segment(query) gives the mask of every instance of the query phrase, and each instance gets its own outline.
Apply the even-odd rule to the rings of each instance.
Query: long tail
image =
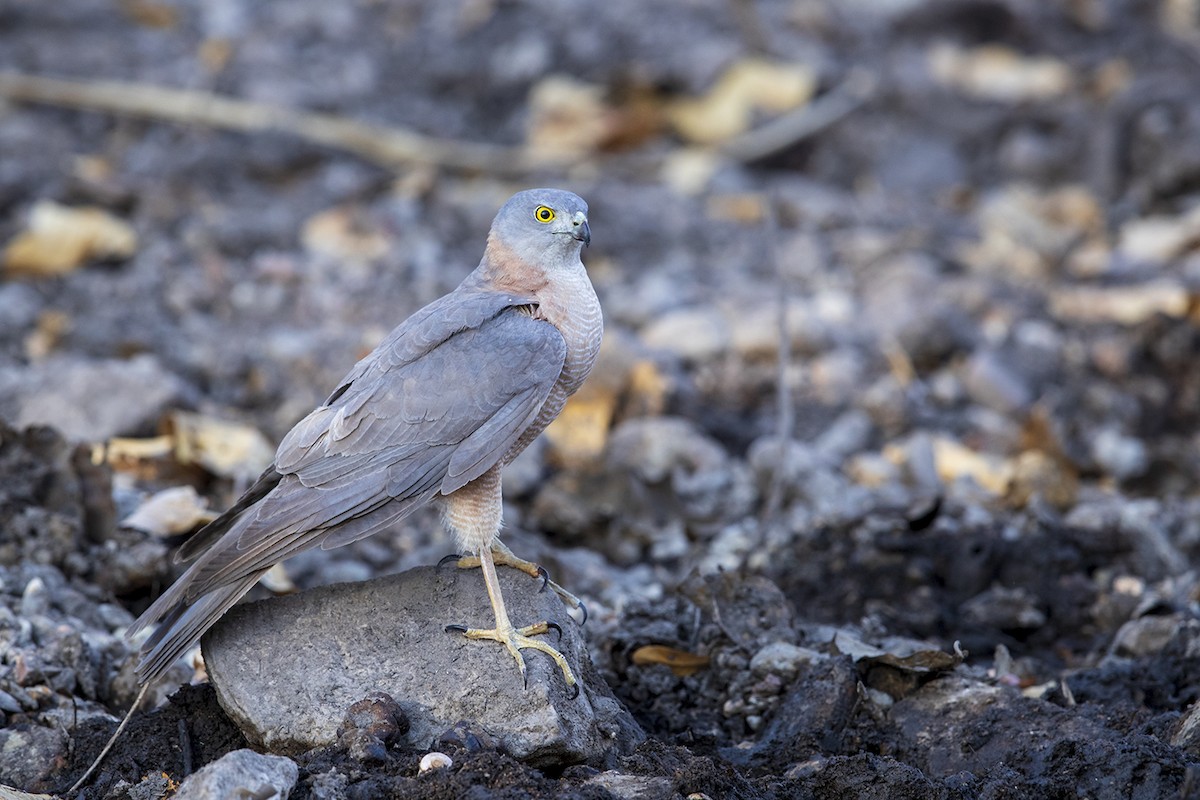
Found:
[[[132,636],[160,620],[155,630],[141,647],[141,657],[135,671],[140,682],[146,683],[162,675],[182,654],[199,641],[202,635],[239,599],[248,592],[267,570],[253,573],[231,584],[217,588],[189,603],[183,598],[184,591],[169,591],[159,598],[138,620],[127,635]],[[181,578],[176,584],[181,590],[189,582]]]

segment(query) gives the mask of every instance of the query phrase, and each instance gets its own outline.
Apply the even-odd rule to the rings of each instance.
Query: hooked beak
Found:
[[[577,211],[573,219],[573,226],[572,237],[577,241],[582,241],[585,247],[590,244],[591,239],[590,228],[586,217],[582,211]]]

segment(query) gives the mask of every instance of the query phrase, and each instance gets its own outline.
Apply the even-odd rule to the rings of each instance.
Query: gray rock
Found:
[[[815,449],[831,463],[839,464],[849,456],[866,449],[869,443],[874,427],[869,414],[859,409],[851,409],[840,415],[814,442]]]
[[[260,754],[248,749],[241,749],[229,753],[199,770],[185,779],[174,796],[175,800],[209,800],[213,798],[253,797],[262,800],[286,800],[296,783],[300,771],[295,762],[286,757]]]
[[[811,663],[819,658],[819,654],[814,650],[800,647],[786,641],[776,641],[768,644],[758,650],[750,660],[750,670],[757,675],[771,673],[793,677],[803,665]]]
[[[843,732],[851,720],[859,700],[859,678],[852,657],[841,656],[821,659],[810,664],[792,684],[753,748],[725,747],[721,753],[731,762],[744,764],[766,761],[777,758],[782,762],[800,761],[816,750],[836,751],[840,749]]]
[[[1200,751],[1200,703],[1193,703],[1181,717],[1178,721],[1169,741],[1171,745],[1187,751],[1189,755],[1195,757]]]
[[[675,785],[673,781],[665,777],[633,775],[610,770],[599,773],[586,781],[583,786],[598,788],[621,800],[656,800],[677,796]]]
[[[201,641],[207,668],[222,706],[251,741],[275,752],[296,753],[337,741],[337,728],[350,706],[373,692],[387,692],[398,704],[411,723],[405,739],[414,747],[424,747],[455,723],[466,719],[487,732],[508,752],[535,765],[600,762],[611,752],[631,749],[645,736],[592,666],[579,630],[554,592],[538,592],[538,582],[515,570],[501,569],[498,574],[510,616],[519,625],[544,620],[557,623],[563,630],[562,641],[549,640],[566,656],[582,686],[579,696],[571,700],[559,668],[544,654],[526,650],[528,688],[524,688],[515,662],[498,643],[469,640],[443,629],[449,622],[489,628],[494,620],[479,571],[424,567],[362,583],[334,585],[233,608]]]
[[[18,428],[43,424],[54,425],[67,439],[93,441],[135,432],[152,425],[167,407],[179,401],[184,392],[182,380],[164,369],[153,356],[143,355],[127,360],[87,360],[62,357],[48,359],[27,367],[0,368],[0,416],[9,420]]]
[[[1108,473],[1119,480],[1126,480],[1144,475],[1149,466],[1149,456],[1145,444],[1139,439],[1124,435],[1114,428],[1106,427],[1094,433],[1090,441],[1091,457]]]
[[[1038,598],[1023,587],[1010,588],[1001,586],[994,586],[965,602],[962,608],[964,620],[980,625],[1003,630],[1034,630],[1046,624],[1046,615],[1038,606]]]
[[[963,380],[966,389],[974,400],[989,408],[1005,414],[1022,413],[1033,401],[1034,393],[1025,378],[997,354],[989,350],[981,349],[971,356],[966,365]]]
[[[0,337],[9,342],[18,342],[21,336],[31,332],[43,307],[44,302],[37,291],[32,287],[24,283],[7,283],[0,287],[0,320]]]
[[[45,784],[52,774],[61,769],[67,763],[69,742],[66,730],[62,728],[24,725],[0,730],[0,784],[36,791],[48,788]]]
[[[1161,652],[1168,644],[1183,623],[1179,615],[1145,616],[1130,620],[1123,624],[1114,636],[1109,653],[1116,656],[1135,657],[1152,656]]]
[[[709,306],[701,307],[676,309],[663,314],[648,325],[641,332],[643,341],[649,348],[669,352],[686,361],[701,362],[715,357],[726,351],[733,344],[728,324],[718,310]]]

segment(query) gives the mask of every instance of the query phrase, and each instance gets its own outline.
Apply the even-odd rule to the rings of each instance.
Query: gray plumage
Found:
[[[584,201],[569,192],[541,189],[516,194],[495,217],[481,263],[457,289],[413,314],[349,372],[325,403],[299,422],[281,441],[273,464],[232,508],[186,543],[175,557],[195,562],[138,620],[129,635],[158,624],[143,645],[137,675],[143,683],[161,674],[276,562],[315,546],[330,549],[379,532],[433,498],[481,502],[475,487],[487,487],[486,504],[499,503],[493,473],[510,461],[552,420],[592,367],[603,332],[599,306],[578,256],[590,236]],[[480,530],[455,530],[460,544],[473,549],[490,544],[498,526],[498,506],[494,522],[480,522]],[[542,205],[555,211],[551,223],[534,218]]]

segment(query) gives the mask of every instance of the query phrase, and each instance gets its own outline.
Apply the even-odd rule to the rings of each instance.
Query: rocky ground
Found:
[[[338,710],[337,741],[297,752],[254,754],[196,665],[178,664],[78,798],[227,796],[238,787],[295,797],[1124,798],[1200,797],[1200,626],[1195,558],[1200,549],[1200,5],[1193,0],[942,0],[664,3],[218,2],[0,0],[0,680],[0,785],[65,795],[137,692],[124,630],[176,574],[168,554],[209,512],[226,506],[269,459],[280,436],[401,318],[455,285],[476,263],[492,213],[516,188],[563,185],[589,200],[594,243],[584,256],[605,308],[608,333],[600,366],[558,424],[505,475],[507,541],[587,602],[590,620],[568,630],[596,692],[611,690],[637,724],[613,727],[613,745],[587,754],[522,760],[496,731],[467,718],[422,743],[406,739],[405,696]],[[383,536],[289,561],[255,596],[368,579],[435,562],[449,550],[432,509]],[[302,679],[320,687],[321,664],[293,657]],[[450,766],[420,768],[431,749],[450,756]]]

